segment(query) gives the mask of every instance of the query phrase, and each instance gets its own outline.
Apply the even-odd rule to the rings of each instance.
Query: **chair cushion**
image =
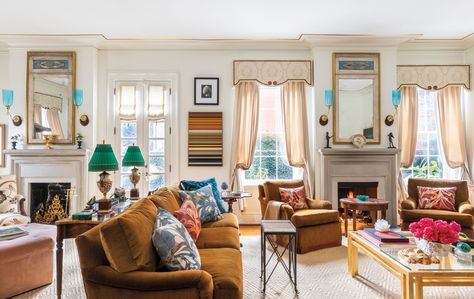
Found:
[[[299,210],[294,212],[291,218],[292,223],[297,227],[302,227],[309,226],[318,225],[335,222],[339,222],[339,215],[338,211],[334,210],[318,209],[305,209]]]
[[[214,221],[221,219],[222,217],[212,193],[211,185],[207,185],[195,191],[179,191],[179,194],[182,201],[191,200],[195,205],[198,211],[199,217],[202,224],[207,222]]]
[[[422,218],[432,218],[435,220],[455,221],[464,227],[472,227],[474,223],[474,219],[472,215],[449,211],[444,210],[422,209],[415,209],[411,210],[401,210],[400,217],[405,222],[411,222],[418,221]]]
[[[302,187],[292,188],[279,188],[280,196],[282,201],[290,205],[294,210],[307,209],[308,205],[306,201],[306,196],[304,186],[300,186]]]
[[[201,188],[207,185],[210,185],[211,187],[214,198],[215,199],[220,212],[222,213],[226,213],[227,212],[227,208],[226,207],[219,191],[216,179],[214,177],[209,179],[200,181],[186,180],[182,180],[180,183],[181,188],[184,190],[189,191],[193,191]]]
[[[173,213],[178,210],[179,210],[180,206],[176,198],[171,191],[167,188],[160,188],[152,194],[147,197],[155,204],[157,208],[161,207],[171,213]]]
[[[206,228],[202,229],[198,239],[196,242],[196,246],[200,249],[207,248],[231,248],[235,249],[240,250],[240,245],[239,230],[233,227],[216,227],[212,228]]]
[[[455,206],[455,197],[456,187],[451,187],[439,188],[431,187],[417,186],[419,199],[419,209],[434,209],[441,210],[456,211]]]
[[[153,233],[153,243],[161,260],[169,271],[188,270],[199,270],[201,266],[201,262],[198,250],[193,240],[182,223],[178,220],[170,213],[162,208],[158,208],[158,213],[156,218],[155,229]]]
[[[238,219],[236,215],[232,213],[225,213],[223,214],[222,215],[222,219],[215,221],[210,222],[203,224],[202,223],[202,228],[226,227],[232,227],[238,229],[239,229]]]
[[[18,206],[16,197],[17,193],[16,177],[13,175],[8,175],[4,176],[0,176],[0,213],[14,213],[18,212]]]
[[[31,222],[31,221],[30,217],[21,215],[22,214],[14,213],[0,213],[0,226],[16,225],[23,224],[27,224]]]
[[[198,214],[197,209],[193,202],[187,199],[183,204],[180,209],[174,212],[174,216],[183,224],[193,240],[195,242],[198,238],[201,231],[201,222]]]
[[[263,186],[266,199],[269,200],[281,201],[281,197],[280,195],[279,188],[294,188],[304,186],[304,182],[301,180],[274,180],[272,181],[268,181],[264,182]]]
[[[436,187],[440,188],[445,187],[456,187],[456,194],[455,198],[456,204],[456,208],[463,202],[469,201],[469,193],[467,181],[455,180],[434,179],[430,179],[410,178],[408,181],[408,193],[409,197],[416,199],[418,202],[418,193],[417,186]]]
[[[137,270],[146,271],[154,271],[156,268],[156,252],[153,246],[152,239],[152,235],[157,209],[155,205],[149,199],[145,198],[137,202],[133,206],[123,213],[105,222],[100,228],[100,234],[101,242],[108,260],[112,268],[119,272],[128,272]]]

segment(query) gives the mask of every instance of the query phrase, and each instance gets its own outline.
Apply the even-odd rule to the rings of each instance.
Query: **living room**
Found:
[[[79,5],[48,0],[39,6],[30,2],[1,4],[6,12],[0,22],[1,157],[0,174],[0,298],[338,298],[344,296],[366,298],[471,298],[474,284],[474,218],[472,173],[474,169],[474,111],[471,66],[474,62],[474,24],[470,15],[474,4],[463,0],[456,11],[447,3],[397,1],[380,7],[375,1],[342,2],[301,1],[300,5],[263,0],[256,3],[135,1],[131,2],[84,1]],[[363,233],[397,236],[397,241],[375,241]]]

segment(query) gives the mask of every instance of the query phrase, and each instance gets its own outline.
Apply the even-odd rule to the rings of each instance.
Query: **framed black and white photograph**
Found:
[[[219,105],[219,78],[194,78],[194,105]]]

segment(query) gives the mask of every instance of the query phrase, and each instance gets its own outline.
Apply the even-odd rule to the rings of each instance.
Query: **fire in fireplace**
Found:
[[[30,214],[32,222],[50,224],[59,219],[66,217],[69,213],[69,200],[71,197],[71,183],[31,183],[30,188]]]

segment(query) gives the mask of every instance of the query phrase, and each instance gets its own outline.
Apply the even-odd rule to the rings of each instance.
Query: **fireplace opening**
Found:
[[[69,215],[69,210],[71,194],[71,183],[30,183],[30,214],[32,222],[47,224],[54,224],[55,221],[66,217]]]
[[[367,195],[371,198],[378,198],[378,182],[338,182],[338,209],[341,215],[344,213],[343,209],[340,203],[340,199],[345,198],[354,198],[358,195]],[[361,220],[364,222],[369,223],[373,220],[370,217],[370,213],[366,211],[356,211],[356,218]],[[348,216],[352,217],[351,211]]]

